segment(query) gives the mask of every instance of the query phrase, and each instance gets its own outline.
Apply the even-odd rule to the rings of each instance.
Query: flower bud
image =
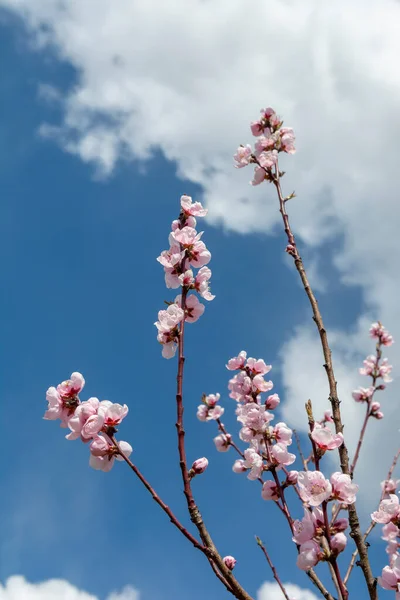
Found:
[[[380,403],[375,401],[371,403],[371,413],[375,413],[375,412],[379,411],[380,407]]]
[[[195,475],[201,474],[207,469],[208,465],[208,459],[204,457],[203,457],[194,461],[192,465],[191,470],[194,476]]]
[[[269,396],[265,402],[265,407],[270,410],[272,410],[276,408],[279,405],[280,401],[278,394],[273,394]]]
[[[346,546],[347,543],[347,539],[345,534],[341,532],[338,533],[331,537],[331,548],[338,553],[342,552]]]
[[[247,471],[247,469],[245,465],[243,460],[242,460],[239,459],[235,461],[232,467],[232,470],[236,473],[242,473]]]
[[[237,562],[235,558],[231,556],[227,556],[223,558],[223,561],[225,565],[228,569],[232,571],[234,568]]]
[[[294,470],[291,470],[287,475],[287,484],[290,485],[294,485],[297,483],[298,477],[298,471]]]

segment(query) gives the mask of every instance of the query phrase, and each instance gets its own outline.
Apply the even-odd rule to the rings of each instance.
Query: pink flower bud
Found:
[[[379,411],[380,407],[380,403],[375,401],[371,403],[371,412],[375,412]]]
[[[194,474],[201,474],[207,469],[208,465],[208,459],[204,457],[198,459],[193,462],[191,470],[192,470]]]
[[[223,561],[225,565],[229,570],[233,570],[237,562],[235,558],[231,556],[227,556],[223,558]]]
[[[278,394],[274,394],[269,396],[265,402],[265,407],[270,410],[272,410],[276,408],[279,405],[280,401]]]
[[[331,546],[332,550],[334,550],[338,553],[342,552],[345,548],[347,543],[347,539],[345,534],[342,532],[340,532],[335,534],[335,535],[331,537]]]
[[[297,483],[298,477],[298,471],[294,470],[291,470],[287,475],[287,483],[291,485],[295,485]]]

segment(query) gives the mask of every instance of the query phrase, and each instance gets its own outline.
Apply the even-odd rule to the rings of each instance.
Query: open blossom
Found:
[[[293,524],[293,541],[297,544],[302,544],[308,541],[312,540],[316,532],[315,522],[309,510],[304,509],[304,517],[300,520],[295,520]]]
[[[199,302],[198,298],[195,294],[191,294],[186,297],[185,308],[185,315],[186,313],[185,321],[192,323],[197,321],[204,312],[205,306]],[[182,295],[178,295],[175,300],[175,303],[181,308]]]
[[[332,485],[332,496],[339,501],[344,504],[353,504],[356,499],[356,494],[358,490],[358,485],[352,483],[350,475],[339,472],[336,472],[331,475],[330,481]]]
[[[100,402],[97,398],[90,398],[89,400],[80,404],[77,408],[73,416],[69,419],[68,423],[71,433],[65,437],[71,441],[80,437],[84,442],[98,435],[101,430],[106,430],[111,427],[113,428],[120,424],[123,419],[128,413],[128,409],[127,405],[122,405],[105,400]]]
[[[235,164],[235,168],[242,168],[250,164],[252,155],[252,147],[248,144],[245,146],[240,146],[234,156]]]
[[[229,450],[231,442],[231,435],[229,434],[220,434],[214,438],[214,441],[217,451],[222,452],[226,452]]]
[[[278,422],[274,427],[270,427],[269,430],[271,437],[284,445],[292,445],[292,430],[283,422]]]
[[[257,394],[260,392],[266,392],[270,391],[273,387],[273,382],[264,380],[263,376],[260,373],[253,378],[252,383],[252,391]]]
[[[254,480],[259,478],[263,469],[263,462],[262,458],[254,448],[249,448],[244,451],[245,460],[238,460],[234,462],[233,468],[234,472],[238,473],[246,471],[250,469],[250,471],[248,474],[248,479]]]
[[[386,382],[391,382],[390,374],[393,366],[389,364],[387,358],[382,359],[378,365],[378,359],[375,355],[370,355],[363,361],[364,367],[360,368],[359,371],[361,375],[380,377]]]
[[[275,443],[270,450],[272,462],[279,467],[283,465],[288,466],[292,464],[296,460],[296,456],[293,454],[288,452],[286,444],[282,443]]]
[[[257,359],[249,357],[247,360],[246,364],[246,368],[250,371],[255,375],[264,375],[268,373],[272,368],[272,366],[271,365],[267,365],[263,359]]]
[[[319,561],[322,556],[319,546],[320,545],[313,540],[304,542],[306,543],[301,544],[299,554],[297,558],[297,566],[302,570],[306,571],[315,566]]]
[[[83,388],[85,384],[85,381],[82,375],[78,372],[72,372],[70,379],[63,382],[57,386],[57,391],[62,398],[66,399],[75,397]]]
[[[317,506],[330,497],[332,489],[331,483],[325,479],[324,475],[319,471],[300,471],[298,475],[298,482],[299,494],[303,501],[311,506]]]
[[[266,178],[266,173],[264,168],[260,166],[256,166],[258,167],[255,167],[253,179],[250,184],[254,186],[261,184]]]
[[[85,381],[82,375],[77,372],[73,372],[70,379],[59,384],[56,388],[53,386],[48,389],[46,393],[46,399],[48,403],[48,407],[43,418],[47,420],[61,420],[61,427],[67,427],[69,418],[74,414],[76,408],[80,402],[78,395],[85,385]]]
[[[205,299],[209,301],[213,300],[215,297],[215,295],[211,294],[209,286],[209,281],[211,277],[211,271],[208,267],[204,266],[198,270],[194,283],[194,289]]]
[[[167,309],[159,311],[158,316],[158,320],[155,324],[158,330],[157,340],[163,345],[162,355],[166,358],[172,358],[176,351],[176,346],[179,333],[177,325],[184,319],[184,313],[182,309],[175,304],[171,304]]]
[[[216,420],[222,416],[224,412],[224,408],[217,404],[220,398],[220,394],[211,394],[204,397],[202,404],[198,406],[197,414],[197,418],[201,421],[205,421]]]
[[[200,202],[192,202],[192,198],[186,195],[182,195],[180,200],[182,209],[186,216],[190,216],[189,215],[197,217],[203,217],[207,215],[208,210],[204,208]]]
[[[384,589],[389,590],[396,591],[396,600],[400,597],[400,556],[397,556],[393,563],[392,567],[386,566],[382,571],[382,575],[378,579],[379,585]]]
[[[227,365],[226,366],[228,370],[238,370],[243,368],[245,364],[247,356],[247,354],[245,351],[241,351],[238,356],[233,358],[229,360]]]
[[[398,496],[394,494],[390,494],[388,498],[383,499],[380,504],[378,510],[371,514],[371,519],[377,523],[386,524],[390,522],[397,522],[400,517],[400,511],[399,500]]]
[[[111,441],[102,436],[96,436],[93,440],[90,446],[90,451],[91,453],[89,463],[92,468],[106,472],[110,471],[114,464],[115,459],[120,461],[124,460],[122,456],[118,454],[118,449]],[[132,452],[132,447],[126,441],[120,441],[118,444],[121,451],[128,457]]]
[[[400,480],[388,479],[390,480],[385,480],[381,482],[381,488],[384,493],[389,494],[394,494],[396,491],[397,487],[400,482]]]
[[[361,387],[354,391],[353,391],[352,395],[353,399],[357,402],[367,402],[373,395],[375,390],[374,387],[365,388]]]
[[[327,427],[321,426],[319,423],[315,423],[314,428],[311,434],[311,438],[318,447],[323,450],[332,450],[337,448],[343,444],[344,439],[342,433],[333,434],[331,430]]]
[[[269,481],[264,482],[262,487],[262,491],[261,495],[264,500],[273,500],[275,501],[279,499],[279,496],[276,483],[271,480],[267,480]]]
[[[265,169],[269,169],[275,165],[278,159],[278,154],[277,150],[273,150],[269,151],[265,151],[258,155],[258,161],[259,165]]]

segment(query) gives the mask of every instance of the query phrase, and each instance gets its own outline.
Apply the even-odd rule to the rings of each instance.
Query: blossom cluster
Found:
[[[65,437],[69,440],[81,439],[84,443],[90,443],[90,466],[97,470],[110,471],[113,466],[115,460],[123,460],[120,450],[127,456],[131,455],[132,447],[126,442],[122,441],[118,442],[118,446],[114,443],[113,438],[117,427],[129,412],[126,404],[122,405],[105,400],[101,401],[93,396],[86,401],[80,401],[79,395],[85,384],[83,376],[77,372],[73,372],[69,380],[61,382],[57,387],[51,387],[47,390],[46,397],[48,406],[43,419],[50,420],[60,420],[62,428],[68,428],[71,432]]]
[[[209,301],[215,299],[210,290],[211,270],[206,266],[211,258],[211,254],[201,239],[203,232],[198,233],[196,229],[196,217],[204,217],[208,211],[198,202],[193,202],[191,197],[184,194],[181,198],[181,211],[178,219],[172,222],[169,238],[170,249],[162,251],[157,260],[164,267],[166,287],[172,289],[181,288],[181,292],[169,306],[166,310],[160,310],[158,314],[158,320],[155,324],[158,331],[157,339],[162,345],[162,354],[164,358],[171,358],[175,355],[179,339],[179,326],[183,320],[193,323],[203,314],[205,307],[199,300],[196,294]],[[199,269],[195,276],[192,268]]]
[[[382,530],[382,539],[387,542],[386,553],[388,554],[389,564],[383,568],[381,576],[378,579],[380,586],[387,590],[391,590],[396,592],[396,600],[400,600],[400,505],[396,490],[400,480],[389,479],[381,483],[383,496],[378,509],[370,516],[374,522],[383,525]]]
[[[364,376],[370,377],[372,381],[370,387],[360,387],[353,391],[352,395],[355,401],[361,403],[366,403],[368,410],[368,416],[378,419],[382,419],[384,415],[380,409],[381,407],[380,403],[374,400],[375,392],[386,389],[386,384],[392,381],[390,374],[393,366],[389,364],[387,358],[382,358],[382,346],[391,346],[394,342],[393,338],[381,323],[377,322],[372,324],[369,331],[372,338],[377,340],[376,347],[376,354],[367,356],[363,363],[364,366],[359,369],[359,373]]]
[[[252,163],[256,165],[254,173],[254,177],[251,183],[253,185],[261,184],[264,180],[273,181],[272,169],[277,163],[279,152],[285,152],[291,154],[295,153],[295,136],[292,128],[286,127],[282,127],[283,122],[271,107],[266,109],[261,109],[261,118],[251,123],[250,127],[253,135],[258,138],[255,144],[254,151],[249,143],[245,146],[241,145],[234,156],[235,163],[236,168],[242,168]]]

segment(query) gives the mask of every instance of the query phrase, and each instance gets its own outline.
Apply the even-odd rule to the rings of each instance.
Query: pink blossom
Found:
[[[175,269],[179,265],[183,258],[184,254],[181,250],[179,244],[172,238],[172,243],[170,249],[162,251],[159,257],[157,257],[157,261],[165,268],[171,269]]]
[[[324,422],[334,422],[333,418],[332,417],[332,412],[330,410],[326,410],[328,411],[325,411],[323,419]]]
[[[266,392],[270,391],[273,387],[273,382],[271,381],[265,381],[262,375],[260,374],[254,377],[252,381],[253,381],[253,392],[257,394],[260,392]]]
[[[345,534],[343,532],[339,532],[337,533],[331,537],[331,548],[338,553],[342,552],[345,548],[347,543],[347,539]]]
[[[215,297],[215,295],[211,294],[209,286],[209,281],[211,277],[211,270],[207,267],[203,266],[198,272],[195,279],[194,287],[203,298],[209,301],[213,300]]]
[[[175,304],[171,304],[167,309],[159,311],[158,316],[158,320],[155,324],[158,330],[157,340],[163,345],[162,355],[166,358],[171,358],[174,356],[179,333],[177,326],[184,319],[184,313],[182,309]]]
[[[396,521],[400,516],[400,511],[399,500],[398,496],[394,494],[390,494],[388,498],[383,499],[380,504],[378,510],[371,514],[371,519],[377,523],[386,524],[392,521]]]
[[[205,421],[216,420],[220,418],[224,413],[224,408],[216,404],[220,398],[220,394],[215,395],[211,394],[204,398],[203,404],[198,406],[197,414],[197,418],[201,421]]]
[[[268,373],[272,368],[272,366],[271,365],[267,365],[263,359],[259,359],[249,358],[247,360],[246,367],[255,375],[264,375]]]
[[[395,540],[400,534],[400,529],[393,522],[389,522],[382,527],[382,539],[386,541]]]
[[[204,312],[205,306],[200,302],[195,294],[191,294],[186,297],[185,308],[185,315],[186,313],[185,321],[192,323],[196,322]],[[178,295],[175,299],[175,303],[181,308],[181,295]]]
[[[76,404],[74,406],[70,407],[66,400],[62,398],[56,388],[52,386],[47,390],[46,395],[46,399],[48,403],[48,407],[45,413],[43,418],[47,420],[54,420],[61,419],[61,427],[67,427],[68,420],[75,410]]]
[[[263,123],[260,121],[255,121],[251,122],[250,126],[252,134],[256,137],[260,136],[263,133],[264,129]]]
[[[261,152],[258,157],[258,161],[259,165],[265,169],[269,169],[276,164],[276,163],[278,159],[278,154],[277,150],[273,149],[275,150]]]
[[[322,426],[316,422],[314,428],[311,434],[311,438],[318,447],[323,450],[331,450],[335,449],[339,447],[343,444],[344,439],[341,433],[337,434],[333,434],[329,428]]]
[[[257,451],[253,448],[249,448],[244,451],[245,460],[244,461],[244,465],[247,469],[251,469],[247,477],[251,480],[254,480],[259,478],[263,469],[263,462],[261,457]]]
[[[242,168],[250,164],[252,155],[252,149],[248,143],[246,146],[240,145],[236,153],[233,158],[234,158],[236,164],[235,165],[236,168]]]
[[[278,127],[281,123],[280,119],[274,110],[270,107],[267,108],[260,111],[263,116],[264,121],[271,127],[274,128]]]
[[[262,491],[261,495],[264,500],[272,500],[277,501],[279,498],[279,496],[276,483],[273,481],[269,480],[265,482],[264,482],[262,487]]]
[[[223,559],[223,561],[225,565],[229,570],[233,570],[237,562],[235,558],[231,556],[225,556]]]
[[[257,153],[261,153],[266,150],[272,150],[276,145],[279,138],[279,134],[275,133],[272,134],[267,131],[267,135],[262,136],[258,138],[258,139],[255,143],[255,149]]]
[[[265,169],[260,166],[256,166],[254,172],[253,180],[249,183],[254,186],[261,184],[266,178],[266,174]]]
[[[370,416],[371,416],[378,419],[378,420],[383,418],[384,416],[383,412],[380,411],[380,403],[375,401],[376,402],[372,402],[370,408]]]
[[[293,464],[297,457],[293,454],[288,452],[286,444],[282,443],[277,443],[272,446],[271,451],[271,456],[272,460],[278,467],[283,465],[287,466]]]
[[[392,479],[388,479],[390,480],[384,480],[381,484],[381,490],[388,494],[394,494],[400,481],[399,479],[396,480]]]
[[[358,485],[352,483],[350,475],[339,472],[336,472],[331,475],[330,480],[332,487],[332,496],[339,501],[344,504],[353,504],[356,500],[356,494],[358,490]]]
[[[348,528],[349,524],[349,523],[347,518],[337,518],[331,526],[331,529],[333,533],[344,531]]]
[[[247,471],[247,467],[245,465],[245,461],[240,459],[239,459],[235,461],[232,467],[232,470],[236,473],[242,473]]]
[[[274,427],[270,427],[270,432],[274,439],[278,442],[280,442],[285,445],[291,445],[292,441],[292,430],[283,422],[278,422]]]
[[[72,432],[66,436],[67,439],[74,440],[81,437],[85,441],[91,438],[99,432],[103,425],[103,417],[98,418],[97,414],[100,402],[97,398],[89,398],[87,401],[83,402],[78,406],[73,415],[68,421],[68,426]],[[87,422],[92,416],[99,422],[99,427],[90,435],[85,435],[88,429],[84,429]],[[82,437],[82,430],[84,430],[84,434]],[[90,429],[90,422],[89,427]]]
[[[354,391],[353,390],[352,396],[355,401],[360,402],[364,402],[369,401],[369,400],[373,395],[375,390],[374,387],[365,388],[361,387]]]
[[[384,589],[388,590],[392,590],[398,592],[400,591],[400,585],[399,587],[400,579],[400,556],[397,556],[393,563],[392,568],[386,566],[382,571],[382,575],[378,579],[379,585]],[[396,600],[398,595],[396,592]]]
[[[192,465],[191,469],[193,472],[193,474],[197,474],[196,475],[204,473],[208,466],[208,459],[204,457],[203,457],[194,461]]]
[[[311,540],[306,542],[300,546],[300,552],[297,559],[297,566],[302,570],[306,571],[315,566],[319,561],[322,556],[319,546],[315,541]]]
[[[230,380],[228,384],[228,389],[234,394],[229,396],[236,400],[242,400],[244,396],[248,395],[252,390],[252,381],[250,377],[244,372],[246,371],[242,371],[237,374]]]
[[[171,235],[176,242],[180,243],[183,248],[188,248],[194,245],[194,243],[200,240],[202,233],[198,233],[193,227],[185,226],[181,229],[176,229]]]
[[[222,452],[226,452],[230,449],[231,435],[229,434],[220,434],[214,438],[214,441],[217,451]]]
[[[244,405],[238,405],[236,413],[238,421],[243,424],[245,428],[249,428],[251,431],[251,435],[250,439],[244,439],[244,441],[250,441],[255,435],[260,434],[262,435],[266,430],[269,422],[273,419],[273,415],[266,410],[265,407],[255,403],[249,403]],[[243,439],[242,434],[241,437]]]
[[[82,375],[78,372],[73,372],[69,380],[64,381],[57,386],[57,390],[60,396],[64,399],[70,399],[76,397],[83,388],[85,384],[85,381]]]
[[[265,402],[265,405],[267,409],[272,410],[274,409],[279,405],[280,401],[278,394],[274,394],[269,396]]]
[[[315,524],[311,514],[308,509],[304,509],[304,516],[302,520],[295,520],[293,524],[293,528],[294,534],[292,540],[297,544],[302,544],[308,541],[312,540],[316,532],[315,528]]]
[[[369,331],[372,338],[378,339],[381,344],[385,346],[391,346],[394,342],[393,338],[386,329],[381,323],[377,322],[372,324]]]
[[[319,471],[301,471],[298,475],[298,483],[299,493],[302,500],[312,506],[317,506],[330,497],[332,489],[331,483],[325,479],[324,475]]]
[[[181,206],[184,213],[188,216],[203,217],[207,215],[208,210],[204,208],[200,202],[192,202],[192,197],[185,195],[181,195]]]
[[[179,276],[179,282],[181,286],[185,287],[190,288],[194,287],[194,279],[193,272],[190,268],[183,273]]]
[[[294,144],[295,140],[295,136],[292,128],[282,127],[279,131],[281,138],[281,149],[287,153],[294,154],[296,150]]]
[[[90,451],[91,453],[89,463],[92,468],[106,472],[110,471],[114,464],[114,460],[124,461],[123,457],[118,454],[118,450],[112,442],[107,440],[102,436],[95,437],[90,446]],[[118,444],[121,451],[128,457],[132,452],[132,448],[129,443],[121,440]]]
[[[202,241],[197,241],[187,252],[187,254],[190,264],[196,268],[200,268],[205,265],[209,262],[211,258],[211,254]]]
[[[245,351],[241,351],[237,357],[231,358],[226,366],[228,370],[236,370],[241,369],[243,368],[246,361],[247,354]]]
[[[298,479],[298,471],[294,470],[292,470],[287,473],[287,479],[286,481],[288,485],[294,485],[297,483]]]

